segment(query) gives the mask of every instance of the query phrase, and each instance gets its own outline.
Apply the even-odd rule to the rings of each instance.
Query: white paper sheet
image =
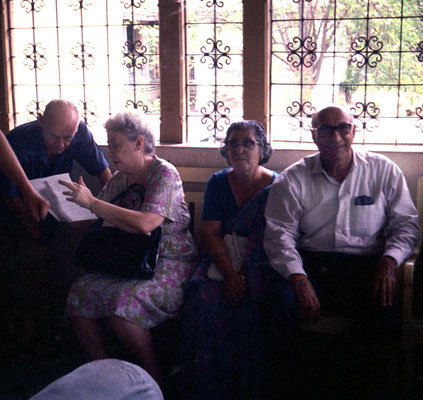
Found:
[[[59,183],[60,180],[71,182],[70,174],[67,173],[41,178],[30,180],[31,183],[36,190],[50,202],[51,206],[49,212],[59,221],[73,222],[87,220],[97,219],[96,215],[87,209],[81,207],[75,203],[68,201],[63,193],[67,188]]]

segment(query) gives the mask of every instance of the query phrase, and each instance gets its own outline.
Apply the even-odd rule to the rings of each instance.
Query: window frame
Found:
[[[189,148],[194,146],[189,144],[186,120],[186,91],[185,50],[185,0],[158,0],[159,22],[160,85],[161,107],[159,144],[172,144],[183,145]],[[270,106],[271,28],[270,0],[243,0],[243,11],[243,115],[243,119],[255,119],[263,124],[270,140],[272,140],[270,126]],[[2,34],[0,38],[0,69],[4,77],[0,82],[0,129],[6,132],[13,128],[13,92],[11,86],[13,72],[10,67],[10,60],[9,25],[7,7],[8,0],[2,0],[0,12],[0,27]],[[292,143],[272,143],[277,148],[287,149],[291,148],[302,149],[310,149],[310,144]],[[408,150],[400,145],[388,144],[380,147],[402,152]],[[203,146],[213,148],[219,145],[208,143]],[[416,151],[419,146],[414,145],[412,151]]]

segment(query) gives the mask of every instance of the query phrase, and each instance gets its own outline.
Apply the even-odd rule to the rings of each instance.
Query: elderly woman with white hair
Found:
[[[70,196],[69,200],[91,210],[105,226],[115,227],[127,232],[148,235],[160,226],[162,233],[158,255],[157,268],[152,279],[148,280],[125,278],[99,273],[85,273],[71,288],[67,302],[67,311],[80,342],[92,360],[108,358],[104,343],[101,319],[106,319],[116,337],[133,351],[149,374],[160,384],[161,378],[154,354],[150,329],[175,315],[183,300],[182,286],[191,276],[197,264],[197,253],[194,241],[189,231],[190,216],[185,202],[181,179],[174,166],[154,154],[154,137],[136,114],[125,112],[110,118],[104,125],[108,135],[109,154],[117,170],[96,199],[80,178],[78,183],[62,183],[71,190],[64,193]],[[122,200],[120,193],[130,193]],[[120,196],[119,201],[112,201]]]

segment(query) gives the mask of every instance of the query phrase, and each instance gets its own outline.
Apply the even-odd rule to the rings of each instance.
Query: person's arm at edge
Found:
[[[395,260],[398,266],[401,265],[404,260],[412,255],[415,247],[419,241],[419,229],[418,214],[412,199],[404,176],[398,167],[394,165],[392,173],[387,179],[385,191],[387,194],[388,208],[387,212],[388,224],[386,231],[387,238],[383,255],[391,257]]]
[[[46,217],[50,206],[50,203],[35,190],[29,181],[23,169],[6,138],[6,137],[0,130],[0,156],[1,162],[0,166],[3,173],[17,186],[23,197],[23,201],[31,215],[37,222]],[[19,200],[14,201],[14,207],[19,214],[22,214],[22,205],[18,204]]]
[[[406,181],[400,169],[394,164],[386,181],[385,194],[388,200],[389,206],[387,216],[388,216],[387,239],[383,256],[380,261],[376,271],[373,292],[374,303],[383,307],[392,306],[396,289],[396,279],[398,267],[405,259],[411,255],[419,239],[418,214],[410,195]]]

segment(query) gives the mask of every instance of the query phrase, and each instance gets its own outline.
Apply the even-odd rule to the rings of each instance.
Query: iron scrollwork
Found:
[[[207,104],[213,108],[209,111],[207,111],[206,107],[202,107],[200,111],[203,115],[201,122],[203,124],[207,124],[208,122],[212,122],[212,125],[207,126],[207,131],[219,131],[219,132],[223,131],[224,127],[219,124],[222,122],[229,126],[230,121],[228,117],[230,110],[229,108],[224,106],[224,102],[222,101],[212,102],[214,101],[209,101]]]
[[[423,62],[423,41],[421,41],[418,45],[418,53],[419,53],[417,57],[417,58],[419,62]]]
[[[292,127],[296,129],[304,128],[311,129],[311,118],[316,109],[309,100],[302,103],[295,101],[291,105],[286,108],[287,112],[291,117],[297,121],[297,126]],[[305,125],[307,125],[306,121],[309,121],[307,128]]]
[[[140,8],[141,6],[145,1],[146,0],[128,0],[130,1],[125,0],[121,0],[121,2],[124,6],[125,9],[134,8]]]
[[[93,3],[92,2],[92,0],[69,0],[69,6],[72,7],[75,11],[85,9],[83,10],[87,10]]]
[[[93,50],[94,50],[89,42],[85,43],[77,43],[73,48],[72,46],[71,52],[74,57],[72,63],[77,69],[85,68],[89,69],[95,63],[95,59]]]
[[[45,5],[45,1],[43,0],[23,0],[21,3],[21,7],[24,8],[27,13],[34,12],[39,12],[44,5]]]
[[[351,58],[352,62],[357,64],[357,67],[361,68],[366,65],[374,69],[377,65],[383,58],[380,52],[383,47],[383,42],[380,41],[377,36],[372,36],[367,39],[361,36],[351,43],[351,47],[354,52]]]
[[[301,65],[304,65],[306,67],[311,67],[317,58],[315,51],[316,51],[317,45],[310,36],[303,39],[298,37],[294,37],[292,42],[287,43],[287,47],[290,52],[287,57],[288,62],[292,63],[293,67],[297,68]]]
[[[224,58],[227,66],[231,63],[231,59],[229,55],[230,47],[226,46],[222,49],[219,47],[223,44],[221,40],[215,40],[208,38],[205,42],[212,45],[212,49],[208,51],[204,45],[200,49],[203,54],[200,60],[201,64],[206,62],[206,57],[210,57],[212,59],[213,63],[208,66],[211,69],[217,68],[222,70],[223,66],[221,59]]]
[[[84,122],[89,126],[91,126],[98,121],[95,111],[91,111],[91,110],[96,108],[95,104],[91,101],[87,102],[88,101],[80,101],[81,106],[82,104],[83,110]]]
[[[134,42],[130,41],[126,41],[123,47],[123,57],[122,64],[126,66],[128,69],[134,67],[138,69],[142,69],[142,65],[147,63],[147,57],[144,55],[147,51],[147,47],[142,44],[140,40]],[[126,52],[125,49],[129,49]]]
[[[380,110],[374,102],[369,102],[365,104],[361,102],[357,102],[351,109],[354,118],[361,122],[361,130],[369,132],[373,132],[379,126],[379,122],[378,117]]]
[[[30,70],[37,69],[42,69],[47,63],[47,59],[45,58],[46,50],[40,43],[33,44],[29,43],[24,51],[25,57],[24,61],[24,65],[28,67]]]
[[[136,110],[140,108],[142,109],[144,113],[147,113],[148,111],[149,110],[147,105],[146,105],[141,101],[140,100],[136,102],[131,100],[127,100],[126,103],[126,105],[128,108],[131,107]]]
[[[419,118],[416,123],[416,127],[420,129],[422,132],[423,134],[423,104],[422,107],[416,107],[415,111],[417,116],[419,117]]]
[[[207,0],[206,6],[209,7],[215,6],[219,7],[223,7],[224,4],[223,1],[219,0],[209,0],[208,2]],[[200,0],[202,1],[204,0]]]
[[[31,116],[37,118],[41,115],[43,110],[45,109],[45,102],[43,101],[38,101],[32,100],[27,106],[26,108],[28,112],[29,116]]]

